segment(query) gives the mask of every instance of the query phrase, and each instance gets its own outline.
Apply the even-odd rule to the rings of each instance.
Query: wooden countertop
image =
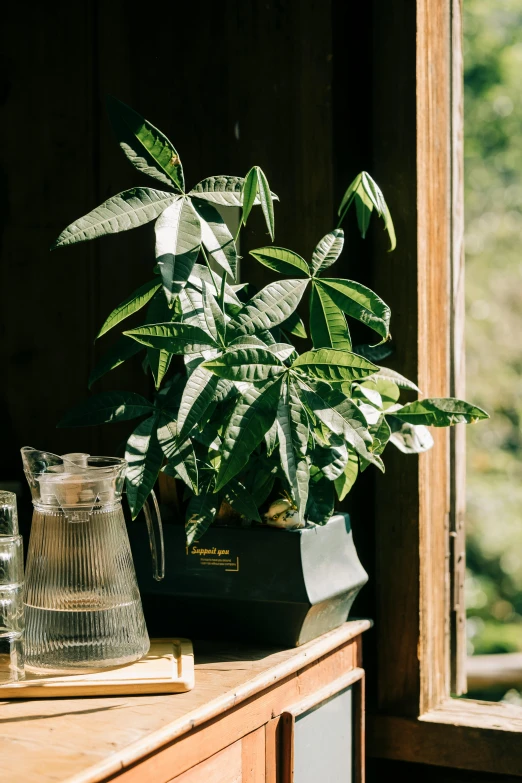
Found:
[[[25,783],[96,783],[125,767],[295,672],[368,629],[370,624],[369,620],[353,620],[297,649],[277,650],[194,641],[196,686],[188,693],[141,696],[13,701],[0,701],[0,766],[2,780],[21,780]]]

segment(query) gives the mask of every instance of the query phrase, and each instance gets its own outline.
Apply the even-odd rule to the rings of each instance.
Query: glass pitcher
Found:
[[[25,624],[25,670],[44,674],[77,673],[134,662],[148,652],[149,642],[121,502],[127,463],[122,459],[75,454],[57,455],[24,446],[21,450],[25,474],[30,486],[34,509],[27,559],[24,598]],[[156,499],[153,495],[154,506],[160,541],[160,555],[158,559],[151,514],[148,506],[144,507],[151,545],[155,579],[163,579],[164,557],[161,521]]]

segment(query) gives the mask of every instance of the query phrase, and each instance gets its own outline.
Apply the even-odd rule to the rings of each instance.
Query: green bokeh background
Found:
[[[468,428],[467,519],[467,572],[468,653],[473,654],[522,651],[522,221],[522,0],[464,0],[465,128],[466,299],[467,382],[466,398],[489,411],[491,419]]]

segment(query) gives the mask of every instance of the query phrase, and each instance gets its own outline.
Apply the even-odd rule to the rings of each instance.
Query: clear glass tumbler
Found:
[[[23,585],[24,581],[23,562],[23,542],[18,530],[16,498],[15,493],[0,491],[0,684],[16,681],[24,678],[23,641],[24,618],[23,605]]]

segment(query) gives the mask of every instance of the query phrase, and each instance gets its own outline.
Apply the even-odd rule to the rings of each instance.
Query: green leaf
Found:
[[[276,355],[266,348],[254,346],[240,346],[228,350],[219,357],[204,362],[202,366],[209,370],[219,377],[235,381],[246,381],[252,383],[264,382],[269,378],[285,372],[285,368]]]
[[[159,389],[171,362],[172,356],[173,355],[164,350],[159,350],[149,347],[147,347],[147,355],[149,364],[154,380],[156,389]],[[153,324],[163,322],[171,319],[173,315],[173,310],[168,307],[167,299],[161,289],[152,299],[147,310],[146,324]]]
[[[119,323],[134,313],[138,311],[148,303],[162,285],[155,280],[147,282],[135,291],[114,310],[109,316],[101,328],[97,337],[99,338]]]
[[[93,384],[107,373],[141,351],[144,348],[126,336],[121,336],[116,342],[103,356],[92,371],[89,377],[88,386],[90,389]]]
[[[190,432],[204,417],[213,400],[216,389],[219,383],[219,378],[201,365],[195,369],[187,380],[180,404],[177,424],[180,442],[183,442]]]
[[[377,384],[368,382],[368,384],[360,384],[356,383],[352,385],[348,384],[341,384],[341,391],[348,396],[355,400],[361,399],[366,405],[368,402],[374,407],[382,411],[383,403],[381,395],[377,388]]]
[[[165,455],[169,454],[169,462],[162,470],[165,474],[176,478],[180,478],[191,491],[195,494],[199,494],[198,481],[198,471],[197,460],[192,442],[189,440],[184,443],[182,447],[177,448],[176,427],[174,422],[163,423],[157,432],[158,439]]]
[[[295,346],[285,343],[275,343],[268,346],[268,350],[276,356],[279,360],[283,362],[296,352]]]
[[[367,425],[373,429],[380,419],[381,415],[381,411],[376,408],[374,404],[371,404],[367,402],[362,402],[358,401],[357,406],[359,410],[363,415],[367,423]],[[373,451],[373,444],[371,449]]]
[[[354,451],[350,451],[348,457],[347,463],[343,472],[334,482],[339,501],[342,501],[351,490],[357,478],[359,469],[358,460],[358,456]]]
[[[232,479],[227,485],[225,499],[234,509],[249,521],[254,521],[261,522],[257,506],[252,496],[241,482],[236,479]]]
[[[401,421],[391,415],[387,417],[391,430],[391,435],[388,441],[402,452],[408,454],[421,453],[430,449],[434,443],[433,438],[429,430],[423,425],[416,425]]]
[[[180,373],[175,373],[166,383],[162,389],[155,394],[156,407],[167,410],[169,416],[175,411],[177,415],[182,394],[186,381],[184,374]]]
[[[179,446],[177,423],[164,413],[160,419],[157,431],[157,438],[164,455],[168,460],[168,465],[162,469],[168,475],[181,478],[184,482],[195,494],[199,494],[197,461],[192,442],[189,440]]]
[[[242,204],[242,190],[244,179],[240,177],[224,175],[208,177],[200,182],[190,191],[189,195],[201,199],[207,200],[222,206],[231,206],[240,207]]]
[[[351,351],[352,347],[347,323],[343,312],[333,300],[328,293],[313,282],[310,300],[310,330],[314,348],[333,348]]]
[[[360,172],[348,187],[344,194],[342,199],[338,210],[338,214],[342,219],[346,213],[349,207],[354,200],[355,194],[361,186],[362,175]]]
[[[453,398],[431,398],[410,403],[394,412],[394,416],[403,421],[413,424],[439,427],[453,425],[459,423],[473,423],[481,419],[486,419],[490,416],[483,410],[464,401]]]
[[[197,289],[188,284],[179,294],[179,301],[182,314],[182,321],[190,325],[198,327],[206,332],[207,330],[207,322],[204,314],[202,289]]]
[[[372,447],[372,453],[376,455],[381,455],[383,452],[390,438],[391,434],[390,426],[385,417],[386,416],[382,416],[377,425],[370,430],[374,440]]]
[[[374,292],[357,282],[343,279],[327,279],[323,278],[315,281],[315,285],[320,289],[327,292],[333,301],[347,314],[364,323],[386,339],[389,335],[390,309]]]
[[[208,330],[212,336],[217,341],[224,340],[226,329],[226,324],[224,315],[217,303],[215,298],[209,288],[207,284],[203,282],[202,291],[202,298],[204,314]]]
[[[383,410],[384,410],[396,404],[400,396],[400,390],[396,383],[385,378],[382,378],[378,375],[373,375],[366,379],[362,385],[362,386],[369,390],[374,390],[378,392],[381,398],[381,403]]]
[[[200,199],[204,199],[223,206],[240,207],[243,203],[243,192],[244,178],[240,177],[225,175],[208,177],[200,182],[190,191],[189,195]],[[271,193],[272,200],[278,200],[277,194]],[[259,204],[261,199],[255,198],[254,204]]]
[[[140,395],[133,392],[115,391],[108,391],[89,398],[73,408],[59,422],[58,427],[79,426],[86,426],[132,419],[150,413],[155,409],[153,404]]]
[[[211,257],[218,264],[235,280],[237,272],[237,252],[234,240],[225,222],[215,207],[210,203],[199,200],[194,200],[194,205],[200,218],[201,226],[201,236],[202,242]]]
[[[351,203],[355,201],[358,223],[362,236],[365,236],[371,214],[374,208],[383,220],[390,239],[390,252],[396,248],[396,240],[393,222],[382,192],[375,182],[367,172],[360,172],[349,186],[344,195],[339,208],[338,213],[342,221]]]
[[[307,504],[310,474],[306,454],[309,434],[308,419],[300,401],[299,396],[293,384],[289,382],[283,384],[277,410],[277,426],[281,464],[291,488],[292,495],[299,512],[299,520],[303,522]]]
[[[260,387],[252,386],[243,393],[236,404],[228,422],[223,436],[222,455],[221,463],[216,483],[216,490],[220,489],[243,468],[248,461],[250,454],[261,441],[275,419],[281,387],[281,379]]]
[[[334,513],[335,499],[334,488],[333,483],[323,477],[320,481],[310,483],[310,490],[307,511],[307,516],[309,520],[319,525],[325,525]]]
[[[189,278],[189,284],[201,292],[203,281],[206,282],[214,296],[218,297],[220,292],[215,287],[214,281],[207,267],[195,263],[193,271]],[[227,284],[225,287],[225,303],[231,305],[243,306],[243,304],[235,292],[234,287]]]
[[[362,238],[365,238],[369,225],[371,216],[373,209],[373,205],[371,200],[364,191],[360,191],[356,194],[355,201],[356,213],[358,225]]]
[[[274,216],[273,199],[266,176],[262,170],[256,166],[258,179],[258,194],[266,225],[270,236],[273,242],[274,241],[275,231],[275,223]]]
[[[338,383],[346,381],[358,380],[374,373],[377,368],[373,363],[356,354],[344,350],[321,348],[304,353],[295,360],[292,365],[293,369],[300,369],[313,378],[331,383]]]
[[[314,467],[319,468],[324,477],[330,481],[334,481],[342,475],[348,460],[349,453],[343,438],[338,436],[330,436],[330,446],[326,447],[317,445],[314,449],[312,458]]]
[[[164,211],[155,224],[156,246],[155,250],[157,263],[160,269],[164,290],[168,300],[182,289],[189,278],[199,253],[201,240],[201,226],[199,217],[190,200],[186,198],[179,198]]]
[[[273,453],[279,444],[278,433],[277,420],[275,420],[273,424],[265,434],[264,438],[265,440],[267,451],[267,455],[270,457]]]
[[[185,190],[182,166],[178,155],[173,145],[158,129],[127,105],[113,97],[109,96],[107,103],[110,118],[119,143],[124,153],[133,166],[141,172],[181,191]]]
[[[361,455],[359,455],[359,469],[361,474],[372,464],[373,464],[380,469],[383,474],[385,470],[384,464],[380,456],[374,453],[372,462],[366,459]]]
[[[190,545],[200,539],[213,522],[219,506],[219,499],[217,494],[206,493],[191,498],[187,507],[185,528],[187,545]]]
[[[308,280],[280,280],[266,286],[244,305],[241,310],[229,324],[230,331],[236,336],[243,334],[250,335],[260,331],[267,330],[282,323],[293,313],[300,301],[308,284]]]
[[[360,344],[353,347],[353,351],[358,354],[375,363],[379,362],[393,354],[393,349],[391,348],[389,343],[381,343],[377,345]]]
[[[133,520],[138,515],[155,484],[163,461],[163,453],[158,442],[156,431],[157,416],[152,416],[139,424],[127,441],[125,457],[128,464],[126,475],[126,483],[127,497]]]
[[[171,322],[160,324],[149,324],[124,332],[124,334],[145,345],[159,349],[164,349],[173,354],[196,353],[210,347],[218,347],[212,337],[200,328],[184,322]]]
[[[248,463],[248,469],[242,475],[242,481],[252,496],[257,507],[259,509],[271,493],[275,482],[275,466],[268,467],[266,457],[259,458],[252,455]]]
[[[392,219],[387,205],[384,199],[382,192],[376,183],[367,172],[362,172],[361,180],[364,191],[373,203],[378,214],[384,221],[385,229],[388,233],[390,240],[390,251],[394,250],[396,246],[396,237]]]
[[[295,310],[287,319],[280,324],[280,328],[284,331],[295,336],[305,339],[307,336],[305,326],[301,318]]]
[[[308,266],[303,258],[294,252],[280,247],[270,246],[250,251],[250,255],[269,268],[286,275],[295,275],[297,269],[297,273],[302,273],[306,278],[310,276]]]
[[[177,201],[180,197],[176,195],[148,188],[133,188],[112,197],[89,213],[68,226],[59,236],[51,246],[51,250],[78,242],[91,240],[107,234],[115,233],[131,229],[147,223],[155,219],[170,205]]]
[[[336,229],[330,232],[322,238],[314,250],[310,266],[311,272],[314,276],[330,266],[338,259],[342,251],[344,243],[344,233],[342,229]]]
[[[164,350],[156,350],[149,348],[147,352],[149,364],[154,379],[156,391],[160,388],[162,382],[170,366],[172,358],[172,354]]]
[[[366,421],[364,416],[355,404],[339,391],[333,389],[324,383],[309,384],[299,380],[298,382],[301,389],[301,395],[314,415],[321,421],[335,434],[344,436],[346,442],[368,461],[377,464],[367,445],[372,439],[367,427]]]
[[[374,376],[372,378],[390,381],[400,388],[408,389],[419,392],[419,388],[414,383],[397,372],[388,368],[380,367],[378,373]]]
[[[246,226],[247,219],[256,200],[258,189],[258,182],[257,169],[254,165],[249,171],[243,183],[241,197],[242,195],[242,224]]]

